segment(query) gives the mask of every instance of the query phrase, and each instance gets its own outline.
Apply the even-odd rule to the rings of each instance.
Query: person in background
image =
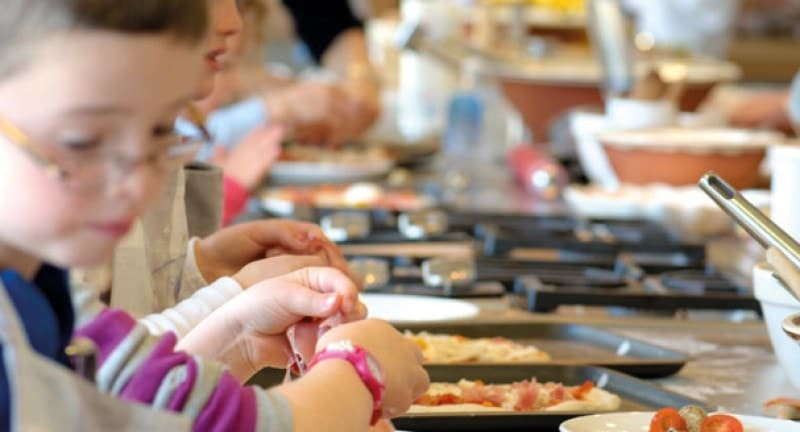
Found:
[[[106,308],[90,291],[71,292],[63,267],[93,265],[109,258],[118,242],[153,201],[169,176],[194,147],[174,137],[171,126],[181,107],[195,94],[205,30],[206,3],[189,0],[86,1],[10,0],[0,18],[0,166],[0,193],[12,211],[0,212],[0,338],[3,353],[0,371],[0,420],[4,430],[204,430],[255,431],[366,430],[376,419],[400,414],[428,384],[418,348],[385,322],[371,320],[354,322],[365,315],[354,282],[342,272],[329,268],[309,268],[258,284],[216,310],[178,344],[171,333],[157,340],[123,310]],[[286,364],[292,357],[286,349],[288,327],[297,328],[298,346],[314,350],[296,353],[314,359],[303,378],[267,391],[239,384],[261,367]],[[72,371],[64,350],[72,335],[95,343],[99,357],[95,389]],[[234,0],[211,0],[212,8],[228,9]],[[165,413],[147,411],[139,404],[149,404]],[[322,321],[301,322],[306,315]]]
[[[709,57],[722,58],[726,56],[735,25],[735,20],[740,7],[741,0],[664,0],[655,2],[647,0],[622,0],[623,6],[635,15],[636,29],[639,34],[648,36],[658,50]]]
[[[739,127],[765,129],[774,129],[789,134],[795,133],[800,135],[800,72],[797,73],[789,90],[779,90],[755,95],[745,100],[733,109],[729,116],[729,120],[732,125]]]
[[[297,81],[274,76],[264,65],[264,47],[266,40],[263,29],[268,9],[266,0],[242,0],[241,5],[244,27],[231,44],[224,71],[217,74],[213,93],[197,104],[201,111],[199,118],[210,140],[200,159],[213,161],[221,166],[225,174],[224,189],[223,224],[227,225],[244,209],[248,199],[263,183],[272,164],[280,154],[281,141],[285,139],[305,143],[335,145],[363,134],[374,122],[379,114],[379,85],[368,58],[363,26],[351,10],[349,2],[340,0],[315,3],[284,1],[294,17],[298,33],[314,57],[334,78],[327,80],[314,79]],[[198,137],[200,130],[186,132]]]
[[[347,273],[346,262],[337,247],[327,239],[317,225],[283,220],[258,221],[220,230],[222,174],[219,168],[208,164],[194,163],[170,173],[163,191],[149,210],[133,227],[117,248],[111,262],[97,269],[76,272],[73,278],[83,287],[92,287],[103,295],[111,306],[122,308],[137,317],[151,316],[145,323],[155,334],[171,330],[180,336],[185,334],[211,312],[256,282],[310,265],[331,265]],[[211,0],[210,34],[205,53],[205,76],[196,93],[199,98],[206,97],[213,89],[215,73],[222,71],[229,41],[241,30],[242,23],[234,0]]]

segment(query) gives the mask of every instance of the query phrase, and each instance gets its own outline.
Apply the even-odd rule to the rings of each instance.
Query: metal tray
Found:
[[[644,378],[651,378],[668,376],[678,372],[690,359],[684,354],[615,333],[590,326],[564,323],[516,322],[470,322],[468,323],[426,323],[401,325],[399,329],[417,332],[422,331],[437,333],[459,334],[468,337],[505,337],[524,344],[532,344],[550,354],[552,361],[539,364],[569,366],[580,365],[593,365],[606,367]],[[492,364],[497,369],[515,369],[520,367],[520,363]]]
[[[667,406],[679,407],[690,404],[706,407],[702,402],[666,390],[636,378],[604,368],[588,366],[556,366],[552,365],[530,366],[520,366],[513,368],[499,368],[489,365],[481,366],[430,366],[428,370],[432,381],[445,382],[454,382],[460,379],[480,379],[488,383],[506,383],[535,377],[539,382],[548,381],[562,382],[566,385],[578,385],[587,380],[593,381],[596,385],[621,397],[622,403],[619,411],[651,411]],[[506,432],[556,431],[561,423],[567,419],[591,413],[587,412],[557,412],[505,413],[466,412],[462,413],[429,413],[407,414],[392,420],[397,429],[419,432],[454,432],[483,431]]]

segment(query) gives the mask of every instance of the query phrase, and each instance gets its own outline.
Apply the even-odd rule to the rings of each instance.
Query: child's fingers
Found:
[[[330,267],[307,267],[287,275],[297,283],[318,292],[327,293],[337,293],[341,298],[341,312],[348,315],[358,303],[358,288],[355,284],[352,279],[340,270]]]
[[[342,297],[335,293],[325,293],[319,292],[304,286],[290,287],[290,293],[285,298],[283,302],[283,307],[286,312],[292,315],[319,318],[326,318],[339,312],[342,301]]]

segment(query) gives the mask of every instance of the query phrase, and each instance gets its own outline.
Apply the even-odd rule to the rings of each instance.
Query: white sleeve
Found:
[[[189,241],[187,245],[186,255],[182,271],[180,286],[178,290],[177,297],[178,301],[188,298],[203,287],[208,286],[210,283],[205,280],[202,275],[197,264],[195,252],[196,244],[200,239],[196,237],[192,237]]]
[[[223,277],[196,292],[190,297],[174,306],[159,313],[149,315],[139,320],[148,330],[152,335],[160,335],[171,331],[180,339],[193,329],[206,317],[225,303],[243,291],[238,282],[231,277]]]

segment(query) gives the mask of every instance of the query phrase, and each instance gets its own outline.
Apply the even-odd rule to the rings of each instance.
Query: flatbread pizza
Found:
[[[513,362],[545,362],[550,360],[550,356],[545,352],[532,345],[524,345],[503,337],[481,338],[470,338],[459,335],[439,334],[424,332],[414,333],[406,331],[405,336],[417,344],[421,348],[425,363],[490,363]]]
[[[566,386],[561,383],[550,382],[540,383],[534,379],[505,384],[486,384],[481,381],[472,381],[463,379],[456,383],[432,383],[427,392],[414,402],[408,413],[453,412],[517,412],[560,411],[598,412],[618,410],[621,404],[619,396],[597,387],[589,380],[578,386]]]

